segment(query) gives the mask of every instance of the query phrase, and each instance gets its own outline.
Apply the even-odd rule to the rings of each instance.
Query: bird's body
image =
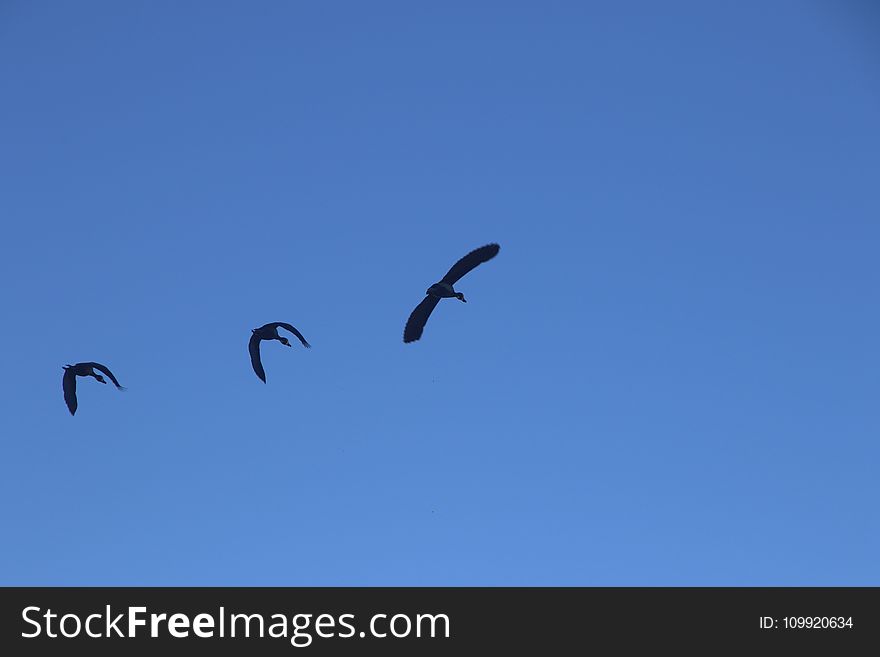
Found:
[[[432,285],[426,292],[426,294],[441,298],[450,298],[457,297],[458,293],[457,294],[452,285],[441,281]],[[461,300],[466,302],[462,295]]]
[[[116,387],[120,390],[125,390],[107,367],[99,363],[93,362],[83,362],[72,365],[65,365],[62,383],[64,398],[70,413],[74,415],[77,409],[78,405],[76,394],[76,376],[92,377],[102,384],[107,384],[103,377],[95,372],[95,368],[109,377]]]
[[[260,347],[260,342],[264,340],[277,340],[286,346],[292,346],[286,337],[279,335],[278,330],[279,327],[283,328],[292,333],[300,340],[304,347],[310,348],[311,346],[297,329],[288,323],[280,322],[272,322],[252,330],[252,335],[249,341],[249,351],[253,369],[258,377],[265,383],[266,377],[264,369],[261,362]]]
[[[411,313],[404,330],[404,343],[417,341],[421,336],[428,318],[441,299],[448,298],[456,298],[463,302],[467,302],[463,293],[454,290],[454,284],[478,265],[491,259],[496,256],[500,249],[500,245],[492,243],[481,247],[472,251],[455,263],[441,280],[431,285],[426,291],[426,296]]]

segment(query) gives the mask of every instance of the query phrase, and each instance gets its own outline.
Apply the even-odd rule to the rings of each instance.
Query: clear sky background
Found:
[[[0,584],[47,585],[880,585],[880,304],[880,11],[867,2],[746,1],[742,2],[7,2],[0,4],[0,182],[3,375],[0,379]],[[458,284],[470,302],[442,301],[418,344],[402,344],[403,323],[426,289],[467,251],[495,240],[502,252]],[[246,348],[250,329],[270,321],[291,321],[314,347],[263,345],[267,386],[252,373]],[[61,397],[62,364],[91,360],[107,363],[129,391],[79,379],[79,412],[71,418]]]

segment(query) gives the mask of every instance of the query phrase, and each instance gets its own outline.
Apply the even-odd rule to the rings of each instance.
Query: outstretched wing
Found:
[[[275,325],[276,327],[280,327],[285,329],[293,334],[300,340],[304,347],[311,348],[311,346],[297,329],[290,324],[282,322],[276,322]]]
[[[436,306],[440,299],[432,295],[426,295],[426,297],[418,304],[409,317],[404,330],[403,342],[408,343],[416,341],[421,337],[423,330],[430,315]]]
[[[264,369],[261,362],[260,351],[260,339],[256,333],[252,333],[248,347],[250,355],[252,366],[257,376],[266,384],[266,378]]]
[[[496,256],[501,248],[498,244],[493,243],[478,248],[470,252],[453,265],[441,281],[450,285],[453,285],[465,275],[480,264],[489,260]]]
[[[74,373],[72,367],[64,370],[62,383],[64,399],[71,415],[75,415],[78,404],[76,394],[76,376]]]
[[[124,386],[121,386],[116,378],[109,369],[105,366],[99,363],[94,362],[86,363],[86,364],[100,371],[108,376],[114,384],[119,390],[125,390]]]

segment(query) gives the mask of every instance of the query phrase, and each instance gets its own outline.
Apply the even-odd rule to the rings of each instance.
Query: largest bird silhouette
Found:
[[[93,362],[83,362],[72,365],[67,365],[63,366],[64,371],[62,383],[64,398],[71,415],[75,415],[78,405],[76,393],[76,376],[92,377],[102,384],[107,384],[103,377],[95,372],[96,369],[108,376],[119,390],[125,390],[107,367],[99,363]]]
[[[453,288],[454,284],[478,265],[495,257],[501,248],[498,244],[493,243],[475,249],[456,262],[442,279],[428,288],[425,297],[412,312],[405,326],[403,339],[405,343],[417,341],[421,336],[429,316],[442,298],[456,298],[463,302],[467,302],[464,295]]]
[[[266,377],[264,369],[261,362],[260,349],[260,342],[263,340],[277,340],[288,347],[292,346],[286,337],[279,335],[278,330],[279,327],[283,328],[292,333],[300,340],[304,347],[310,348],[311,346],[297,329],[290,324],[282,322],[273,322],[256,329],[252,329],[252,335],[249,341],[249,350],[252,366],[257,376],[266,384]]]

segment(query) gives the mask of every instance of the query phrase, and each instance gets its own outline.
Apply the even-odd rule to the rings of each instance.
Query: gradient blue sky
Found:
[[[774,2],[7,2],[0,3],[0,185],[3,357],[0,476],[0,584],[44,585],[733,585],[880,584],[880,305],[880,19],[868,3]],[[402,344],[403,323],[428,286],[465,252],[494,240],[502,253],[460,282],[470,303],[443,302],[417,344]],[[246,345],[251,328],[278,319],[298,326],[315,348],[263,346],[268,386],[251,372]],[[128,392],[81,380],[79,413],[70,418],[61,397],[62,364],[90,359],[110,365]]]

